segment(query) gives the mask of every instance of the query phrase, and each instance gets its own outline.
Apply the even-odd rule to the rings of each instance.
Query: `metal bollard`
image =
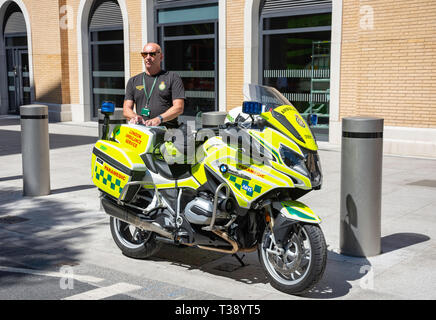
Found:
[[[111,116],[109,122],[109,135],[107,136],[110,136],[114,128],[119,125],[127,123],[126,119],[123,115],[123,109],[119,108],[115,108],[115,112]],[[99,119],[98,122],[98,139],[102,139],[103,129],[104,115],[101,113],[101,109],[99,109],[98,112]]]
[[[44,105],[25,105],[20,107],[21,123],[21,144],[23,172],[23,192],[24,196],[38,196],[50,194],[50,176],[49,153],[48,115],[48,106]]]
[[[365,257],[381,254],[381,206],[382,172],[383,142],[383,119],[368,117],[351,117],[342,119],[342,142],[341,167],[340,237],[340,252],[345,255]]]

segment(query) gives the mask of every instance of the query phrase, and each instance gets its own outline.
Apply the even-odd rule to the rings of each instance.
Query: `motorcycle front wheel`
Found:
[[[162,244],[155,239],[156,234],[150,231],[145,231],[113,217],[110,217],[110,227],[112,236],[116,244],[121,250],[123,254],[131,258],[144,259],[158,252]]]
[[[304,224],[297,223],[289,228],[287,239],[280,249],[275,243],[271,230],[266,228],[263,235],[262,244],[258,248],[259,259],[272,286],[277,289],[288,294],[301,295],[310,290],[321,278],[325,269],[327,257],[327,252],[325,240],[322,231],[318,225]]]

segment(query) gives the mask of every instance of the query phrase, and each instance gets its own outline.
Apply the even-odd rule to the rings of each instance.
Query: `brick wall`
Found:
[[[79,85],[77,41],[77,18],[80,0],[43,0],[39,1],[25,0],[25,4],[29,12],[32,30],[33,62],[36,101],[61,104],[76,104],[80,103],[79,90]],[[129,77],[142,72],[142,59],[139,53],[142,48],[141,0],[128,0],[127,5],[129,23],[130,45],[130,75],[125,75]],[[70,28],[65,28],[67,12],[59,10],[66,5],[72,12],[72,20]]]
[[[77,18],[80,0],[59,0],[59,11],[65,3],[72,12],[72,21],[64,20],[65,12],[60,13],[60,24],[65,24],[67,21],[70,25],[69,29],[61,28],[60,35],[62,55],[62,65],[63,83],[62,87],[63,93],[63,103],[80,104],[79,89],[79,73],[77,45]]]
[[[242,90],[243,86],[244,70],[244,31],[243,22],[244,12],[244,0],[233,0],[231,1],[226,1],[226,17],[227,21],[226,28],[226,41],[227,48],[226,67],[227,71],[226,78],[227,84],[226,89],[227,111],[242,104],[243,98]]]
[[[127,77],[133,76],[139,73],[143,72],[143,68],[142,63],[143,60],[140,54],[142,50],[144,44],[142,42],[142,25],[141,8],[142,0],[129,0],[127,1],[129,20],[130,48],[130,75],[127,75]]]
[[[417,127],[436,127],[436,1],[420,0],[376,0],[368,1],[348,0],[343,2],[343,19],[341,65],[340,116],[369,115],[385,118],[385,125],[392,126]],[[373,23],[371,26],[371,9],[373,13]]]
[[[29,0],[24,1],[29,14],[32,34],[32,43],[33,63],[35,90],[35,100],[50,103],[61,103],[62,99],[62,92],[61,87],[62,77],[61,64],[62,66],[61,55],[59,20],[59,12],[58,1],[48,0],[33,1]]]

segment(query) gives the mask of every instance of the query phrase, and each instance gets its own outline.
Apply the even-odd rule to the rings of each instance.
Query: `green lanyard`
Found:
[[[146,108],[150,107],[149,106],[149,103],[151,96],[153,90],[156,83],[158,77],[156,77],[154,81],[151,89],[148,95],[147,93],[145,83],[145,77],[143,74],[143,87],[146,99]]]

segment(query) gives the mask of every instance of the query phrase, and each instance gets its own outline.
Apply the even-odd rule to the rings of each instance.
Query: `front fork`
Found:
[[[269,228],[270,232],[270,236],[264,239],[262,245],[265,251],[279,256],[283,254],[284,250],[281,245],[278,245],[275,239],[274,230],[275,219],[272,213],[272,206],[269,204],[265,206],[265,214],[266,228]],[[270,245],[273,244],[273,246]],[[275,248],[273,249],[270,248]]]

